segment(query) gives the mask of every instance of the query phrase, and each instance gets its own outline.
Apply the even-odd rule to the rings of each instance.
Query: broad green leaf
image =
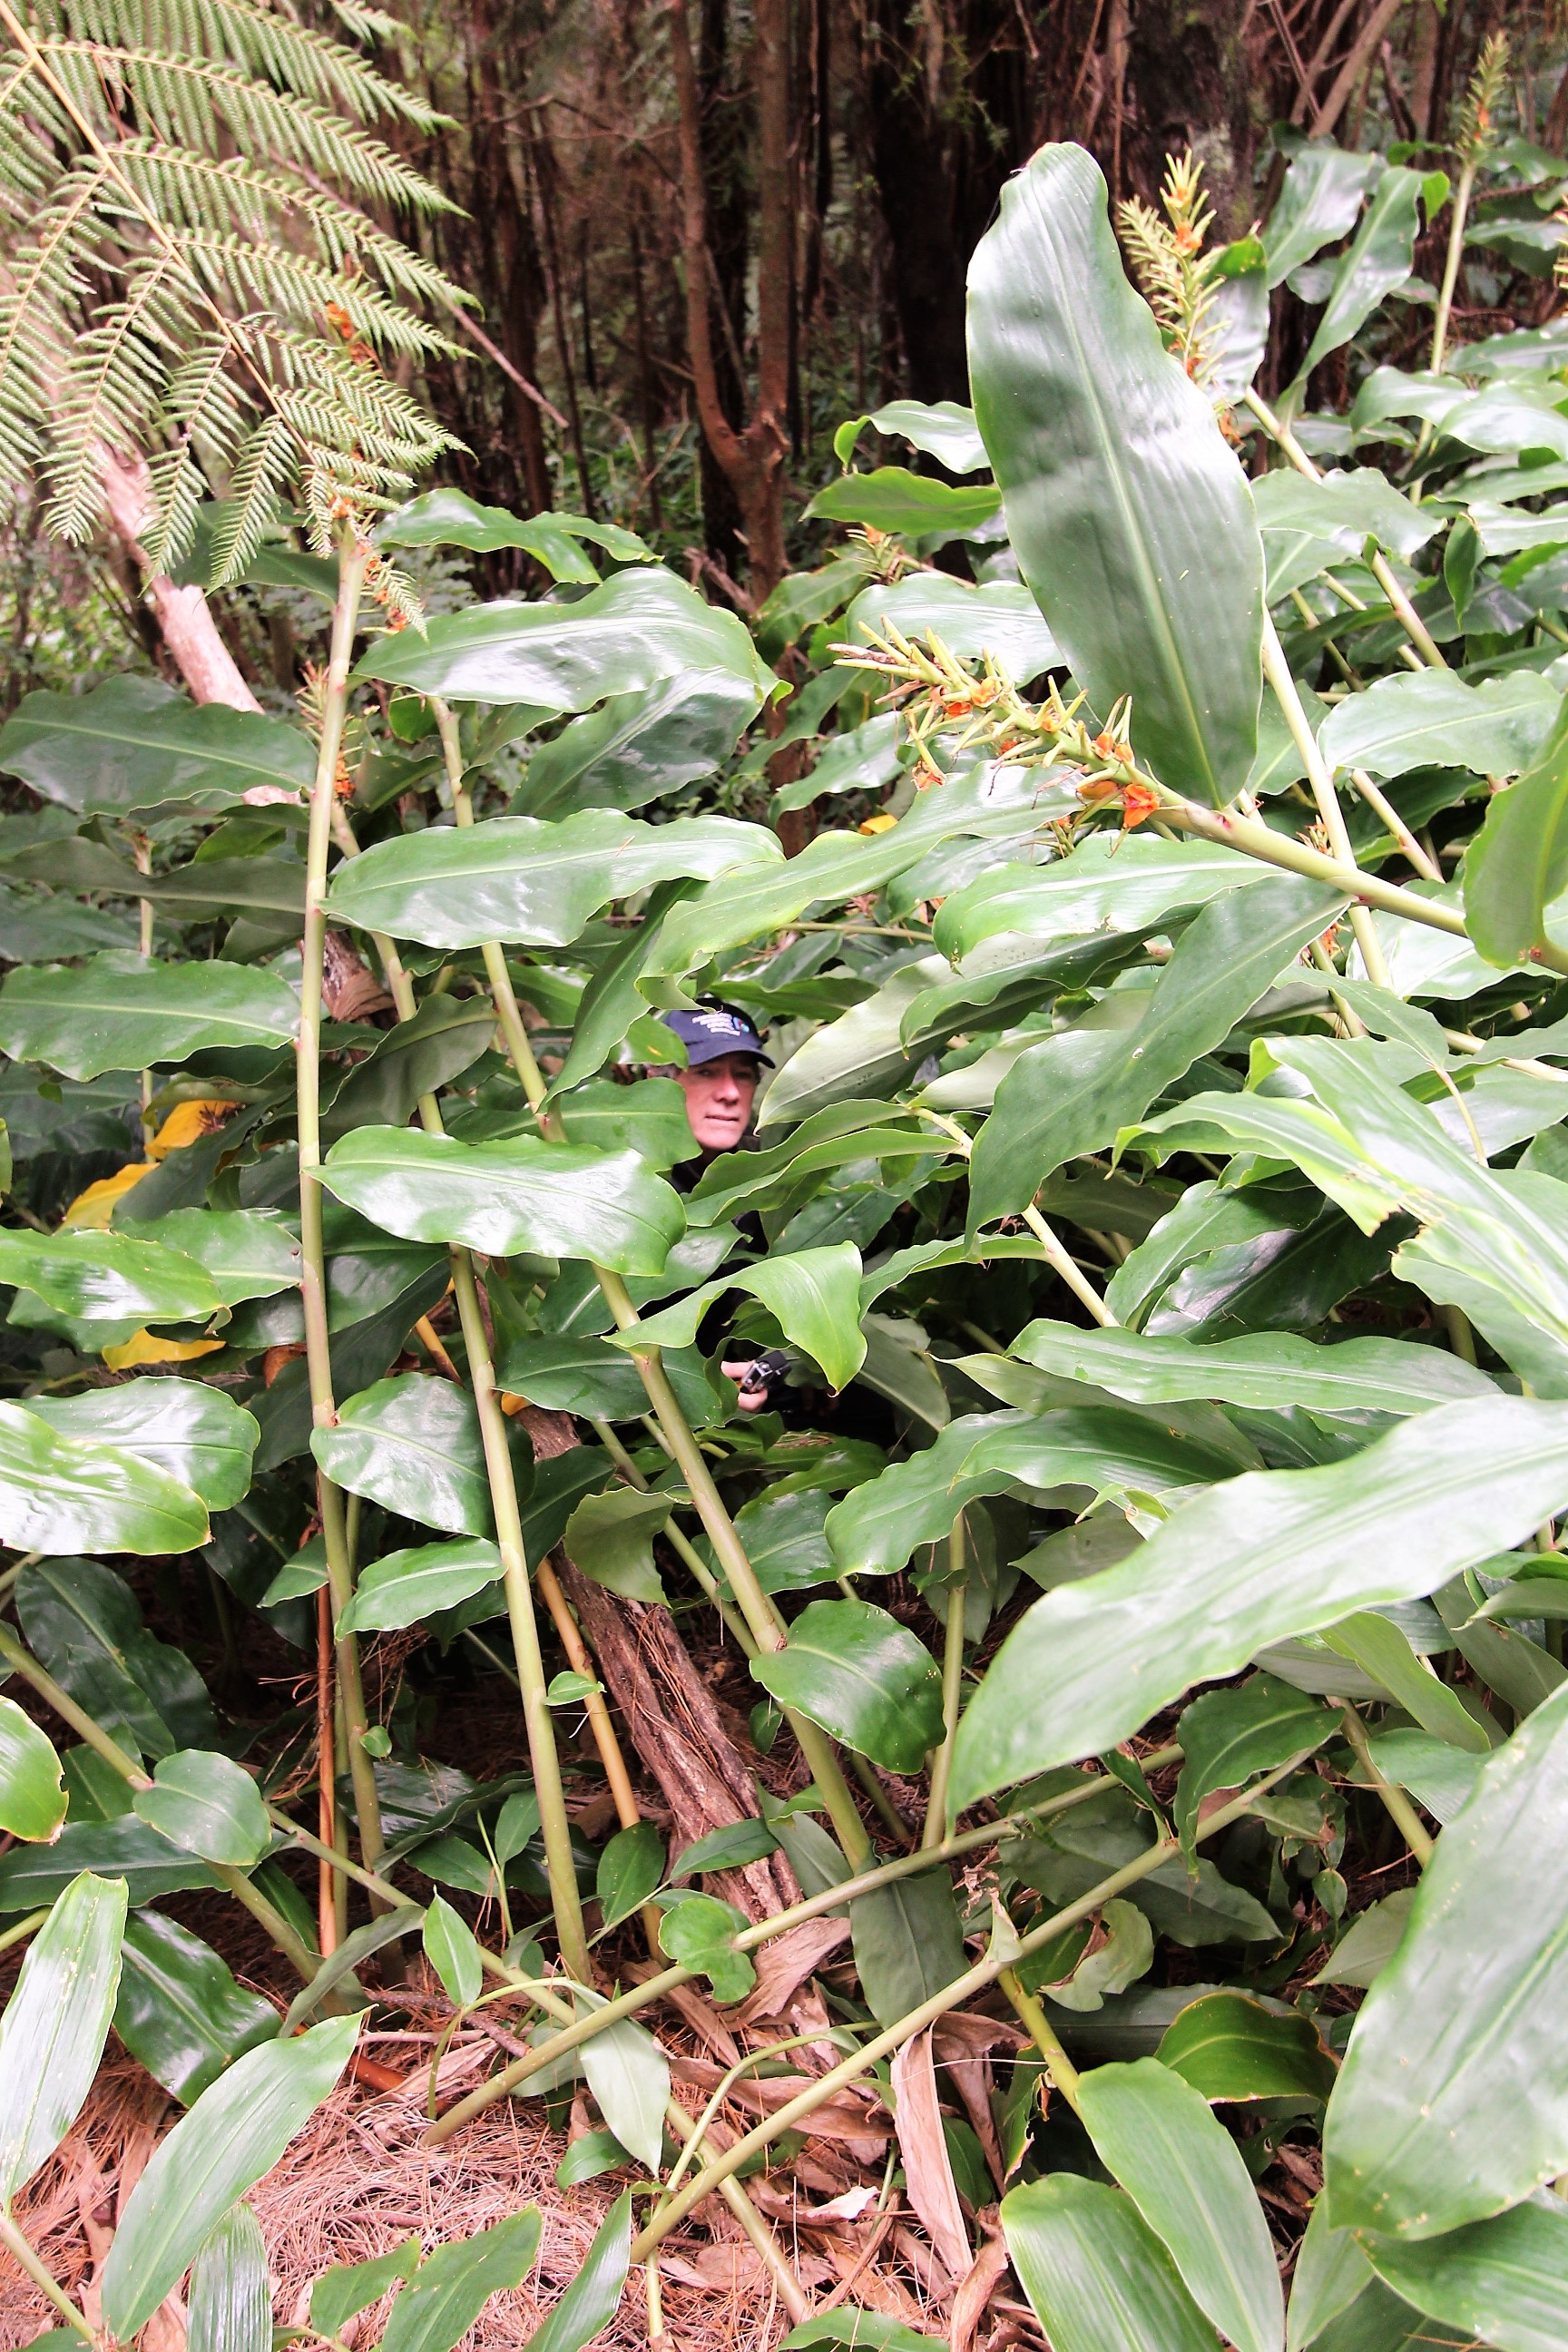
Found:
[[[183,1745],[216,1744],[217,1726],[205,1686],[184,1654],[159,1641],[144,1629],[141,1607],[121,1576],[96,1560],[55,1557],[25,1567],[16,1588],[17,1613],[31,1648],[60,1683],[105,1726],[140,1752],[162,1756]]]
[[[631,2196],[626,2191],[608,2211],[579,2272],[535,2333],[529,2339],[522,2352],[581,2352],[607,2326],[619,2306],[629,2262],[631,2236]]]
[[[613,694],[597,709],[574,719],[556,737],[531,752],[525,782],[510,805],[516,814],[558,819],[584,808],[633,809],[704,778],[721,764],[756,710],[755,688],[749,676],[712,669],[680,673],[626,694]]]
[[[1355,467],[1328,472],[1315,481],[1283,464],[1252,484],[1255,505],[1267,538],[1298,535],[1325,543],[1342,556],[1359,557],[1370,537],[1408,561],[1443,528],[1441,517],[1396,490],[1383,473],[1369,467]]]
[[[1510,773],[1529,764],[1542,750],[1557,717],[1562,697],[1543,677],[1523,670],[1471,686],[1450,672],[1427,669],[1418,673],[1394,672],[1335,706],[1319,733],[1324,757],[1336,768],[1364,767],[1381,777],[1396,778],[1426,765],[1465,768],[1477,774]]]
[[[487,1051],[497,1034],[493,1009],[488,997],[467,999],[427,997],[411,1019],[398,1022],[364,1059],[357,1063],[337,1087],[322,1117],[322,1141],[328,1145],[362,1125],[405,1125],[423,1095],[435,1093],[456,1081]]]
[[[260,1431],[253,1416],[220,1389],[181,1378],[142,1378],[113,1388],[91,1391],[69,1399],[34,1397],[26,1409],[65,1438],[85,1443],[104,1443],[130,1452],[194,1491],[211,1511],[226,1510],[238,1502],[249,1486],[252,1458]]]
[[[0,734],[0,771],[18,776],[44,799],[82,814],[147,815],[171,803],[190,803],[215,809],[232,804],[258,783],[308,791],[315,770],[314,746],[301,728],[217,702],[197,705],[153,678],[126,674],[80,695],[40,691],[26,695]]]
[[[1423,192],[1424,174],[1392,165],[1380,176],[1354,239],[1336,268],[1326,306],[1298,374],[1303,382],[1321,360],[1350,340],[1388,293],[1409,278],[1415,240],[1420,229],[1419,198]]]
[[[617,525],[552,510],[520,519],[500,508],[481,504],[448,486],[421,494],[392,512],[376,527],[375,539],[380,545],[457,544],[482,552],[515,546],[535,554],[547,569],[554,570],[555,541],[563,540],[597,544],[617,562],[652,562],[652,552],[639,537]],[[573,575],[556,571],[557,579]]]
[[[448,2352],[471,2329],[493,2294],[519,2286],[535,2261],[542,2226],[538,2206],[531,2205],[465,2240],[449,2241],[437,2247],[398,2294],[381,2340],[381,2352]]]
[[[816,2313],[788,2333],[778,2352],[815,2352],[815,2347],[822,2347],[822,2352],[947,2352],[947,2347],[880,2312],[846,2304]]]
[[[1401,1949],[1363,2004],[1325,2126],[1326,2182],[1332,2222],[1398,2238],[1426,2239],[1499,2212],[1568,2168],[1568,2076],[1563,2064],[1563,1987],[1568,1980],[1568,1878],[1556,1841],[1541,1834],[1568,1798],[1568,1687],[1524,1720],[1507,1745],[1482,1765],[1471,1799],[1445,1830],[1422,1878]]]
[[[353,2053],[359,2021],[352,2017],[328,2021],[285,2042],[274,2040],[247,2053],[206,2089],[158,2147],[122,2211],[102,2276],[103,2318],[113,2335],[128,2342],[180,2280],[215,2222],[268,2170],[332,2089]]]
[[[807,805],[825,796],[857,791],[879,793],[902,770],[911,754],[906,739],[900,740],[897,713],[884,713],[832,738],[813,767],[805,775],[782,787],[774,795],[769,810],[773,818],[788,809]]]
[[[272,1832],[255,1780],[229,1758],[215,1751],[184,1750],[157,1761],[152,1787],[134,1790],[132,1806],[141,1820],[177,1846],[207,1861],[248,1868],[266,1853]]]
[[[867,425],[884,435],[901,436],[924,454],[933,457],[950,472],[963,476],[984,469],[987,460],[972,410],[950,400],[928,404],[911,399],[895,399],[873,413],[845,421],[834,433],[834,452],[842,466],[847,467]]]
[[[1054,2352],[1211,2352],[1214,2332],[1190,2297],[1168,2252],[1126,2194],[1066,2171],[1011,2190],[1001,2204],[1002,2226],[1012,2263]]]
[[[633,1152],[598,1153],[520,1139],[504,1144],[469,1145],[410,1130],[371,1128],[343,1138],[322,1162],[321,1181],[333,1193],[404,1239],[460,1243],[491,1255],[527,1254],[584,1258],[625,1275],[657,1275],[685,1226],[679,1196]]]
[[[1009,1865],[1057,1909],[1087,1898],[1105,1881],[1145,1853],[1158,1834],[1152,1814],[1127,1789],[1111,1780],[1079,1806],[1038,1823],[1034,1833],[1009,1843],[1006,1852]],[[1277,1943],[1280,1932],[1269,1911],[1247,1891],[1227,1882],[1210,1861],[1190,1864],[1178,1854],[1161,1864],[1128,1890],[1129,1899],[1143,1911],[1154,1929],[1189,1948],[1230,1941]],[[1128,1958],[1141,1957],[1129,1946]]]
[[[0,2210],[9,2213],[16,2198],[65,2137],[91,2087],[115,2006],[127,1902],[126,1885],[83,1872],[67,1887],[26,1951],[19,1977],[0,2021]]]
[[[456,1542],[426,1545],[397,1550],[369,1565],[360,1573],[354,1596],[336,1622],[336,1634],[402,1629],[438,1612],[455,1606],[498,1580],[502,1573],[500,1552],[494,1543],[480,1536]],[[462,1488],[465,1502],[479,1502],[468,1491],[466,1474]],[[465,1475],[470,1449],[464,1447]]]
[[[1519,1719],[1530,1714],[1560,1687],[1568,1675],[1561,1663],[1521,1630],[1477,1619],[1479,1591],[1471,1589],[1471,1580],[1460,1577],[1433,1595],[1438,1613],[1453,1636],[1454,1645],[1484,1683],[1495,1691]]]
[[[928,476],[919,476],[901,467],[881,467],[868,473],[847,473],[830,483],[811,500],[802,520],[820,519],[871,526],[881,531],[912,537],[937,534],[949,538],[964,535],[989,521],[1000,510],[1001,498],[994,484],[983,483],[956,488]]]
[[[184,1926],[153,1908],[132,1910],[125,1925],[121,1974],[113,2022],[120,2039],[155,2080],[187,2106],[244,2052],[277,2036],[278,2016],[269,2001],[240,1986],[218,1954]]]
[[[1342,901],[1293,877],[1265,882],[1216,898],[1187,928],[1131,1030],[1082,1024],[1049,1037],[1023,1055],[998,1087],[995,1109],[976,1141],[971,1162],[970,1230],[1028,1205],[1044,1177],[1066,1161],[1107,1145],[1200,1057],[1217,1045],[1305,945],[1331,922]]]
[[[638,2020],[627,2016],[581,2046],[581,2064],[590,2090],[606,2123],[620,2142],[652,2175],[660,2170],[665,2116],[670,2095],[670,2063],[659,2043]],[[604,1997],[581,1990],[575,1997],[583,2008],[601,2007]]]
[[[1420,1727],[1456,1747],[1479,1755],[1489,1753],[1493,1744],[1483,1727],[1457,1696],[1421,1660],[1398,1625],[1373,1612],[1358,1612],[1327,1632],[1324,1637],[1331,1648],[1350,1659],[1393,1696]]]
[[[1335,1734],[1340,1725],[1335,1711],[1265,1673],[1236,1687],[1208,1692],[1183,1709],[1177,1735],[1184,1759],[1174,1798],[1173,1819],[1189,1860],[1195,1853],[1195,1835],[1202,1801],[1216,1790],[1240,1788],[1256,1773],[1271,1769]]]
[[[893,1771],[914,1774],[942,1737],[941,1674],[926,1646],[885,1611],[870,1603],[848,1600],[811,1602],[792,1623],[786,1646],[752,1658],[752,1675],[786,1708],[795,1708],[856,1749]]]
[[[700,1894],[686,1895],[666,1911],[660,1923],[659,1938],[664,1951],[681,1965],[710,1978],[715,1999],[725,2005],[744,1998],[755,1981],[755,1969],[748,1956],[735,1948],[735,1935],[746,1925],[743,1914],[714,1896]]]
[[[906,1045],[901,1031],[918,1003],[952,977],[941,957],[928,957],[897,971],[871,997],[810,1034],[780,1071],[763,1101],[760,1120],[766,1127],[807,1120],[845,1098],[889,1092],[911,1075],[923,1049]]]
[[[710,1303],[731,1288],[741,1288],[760,1301],[776,1318],[785,1338],[812,1356],[835,1391],[847,1386],[866,1359],[866,1339],[859,1328],[860,1252],[851,1242],[773,1256],[717,1278],[675,1305],[616,1335],[614,1344],[629,1349],[651,1343],[677,1348],[690,1347]]]
[[[1112,1748],[1193,1683],[1234,1675],[1268,1643],[1331,1625],[1356,1610],[1426,1594],[1474,1561],[1528,1533],[1568,1498],[1568,1408],[1503,1397],[1444,1407],[1404,1423],[1346,1461],[1313,1470],[1245,1474],[1185,1504],[1126,1562],[1042,1597],[1005,1642],[959,1727],[950,1801],[958,1813],[983,1794],[1041,1770]]]
[[[779,1849],[779,1840],[760,1819],[744,1819],[708,1832],[678,1853],[668,1874],[671,1884],[696,1875],[742,1867]]]
[[[52,1844],[17,1845],[0,1859],[0,1912],[17,1913],[54,1902],[84,1870],[107,1879],[123,1881],[134,1904],[143,1904],[171,1893],[216,1888],[219,1883],[207,1866],[183,1853],[128,1812],[111,1821],[68,1822]]]
[[[1412,1414],[1467,1398],[1495,1395],[1495,1382],[1448,1352],[1390,1340],[1359,1339],[1329,1346],[1278,1333],[1197,1346],[1184,1339],[1136,1334],[1123,1329],[1090,1330],[1042,1319],[1027,1326],[1011,1344],[1009,1353],[1061,1377],[1088,1382],[1139,1403],[1203,1399],[1262,1409],[1300,1408],[1320,1412],[1366,1411]]]
[[[483,1963],[476,1938],[459,1916],[437,1892],[426,1910],[423,1927],[423,1948],[455,2008],[468,2008],[478,2000],[483,1984]]]
[[[236,2203],[205,2237],[193,2264],[187,2296],[187,2352],[272,2352],[272,2290],[265,2243],[254,2212],[242,2201]]]
[[[852,1491],[828,1516],[826,1533],[839,1570],[847,1573],[889,1573],[901,1567],[916,1546],[945,1538],[959,1509],[985,1495],[1064,1485],[1171,1495],[1233,1474],[1237,1460],[1132,1410],[1083,1410],[1036,1413],[1024,1410],[961,1417],[941,1432],[935,1443]],[[1100,1741],[1089,1753],[1116,1742]]]
[[[1309,2018],[1266,2008],[1258,2000],[1223,1990],[1205,1995],[1185,2006],[1163,2036],[1156,2054],[1161,2062],[1213,2103],[1246,2103],[1259,2099],[1304,2097],[1321,2102],[1329,2096],[1335,2082],[1335,2069]]]
[[[1370,1987],[1395,1955],[1406,1927],[1415,1889],[1402,1889],[1359,1913],[1336,1945],[1329,1961],[1317,1971],[1312,1982]]]
[[[48,1738],[12,1699],[0,1695],[0,1829],[25,1842],[51,1841],[65,1817],[67,1801],[60,1759]]]
[[[612,693],[626,693],[689,671],[727,671],[750,684],[757,709],[774,683],[737,615],[707,602],[661,567],[621,573],[570,605],[507,601],[468,607],[430,620],[425,630],[376,637],[353,673],[356,679],[376,679],[455,700],[528,705],[544,715],[584,710]]]
[[[21,1405],[0,1402],[0,1516],[9,1541],[36,1552],[66,1553],[79,1549],[156,1555],[185,1552],[208,1540],[207,1508],[192,1489],[139,1456],[94,1441],[80,1442],[57,1434],[43,1420]]]
[[[1266,876],[1231,850],[1199,842],[1168,842],[1152,835],[1090,834],[1067,856],[1041,865],[1001,864],[943,899],[933,924],[933,941],[941,952],[957,961],[994,935],[1015,932],[1052,941],[1072,933],[1092,934],[1108,929],[1146,937],[1172,909],[1199,906]]]
[[[1568,886],[1568,721],[1561,716],[1524,773],[1511,788],[1490,798],[1482,827],[1468,846],[1465,861],[1464,915],[1471,939],[1487,960],[1504,970],[1527,959],[1532,947],[1546,938],[1545,909]]]
[[[653,1540],[668,1521],[669,1497],[614,1486],[605,1494],[585,1496],[574,1508],[563,1538],[571,1561],[585,1575],[625,1598],[658,1604],[666,1598],[653,1554]]]
[[[896,1106],[875,1099],[837,1101],[804,1119],[784,1142],[761,1150],[739,1150],[716,1156],[707,1164],[686,1200],[689,1221],[692,1226],[710,1226],[733,1217],[741,1210],[790,1205],[813,1189],[810,1180],[860,1158],[921,1157],[941,1143]]]
[[[1379,156],[1346,151],[1330,142],[1312,142],[1292,157],[1264,236],[1268,286],[1273,289],[1327,244],[1338,240],[1354,226],[1368,183],[1376,178],[1382,167]]]
[[[837,1571],[826,1538],[825,1523],[832,1500],[825,1491],[780,1493],[771,1490],[754,1497],[735,1515],[735,1525],[763,1589],[769,1593],[804,1590],[832,1580]]]
[[[1215,423],[1209,402],[1165,350],[1148,308],[1129,284],[1109,224],[1105,186],[1096,163],[1079,146],[1046,145],[1003,191],[1001,217],[978,246],[969,270],[969,349],[976,417],[1003,493],[1007,528],[1022,570],[1079,680],[1102,713],[1130,692],[1133,744],[1166,783],[1217,806],[1244,784],[1256,748],[1261,672],[1263,552],[1244,478]]]
[[[47,1235],[11,1228],[0,1234],[0,1279],[34,1293],[57,1313],[80,1321],[115,1326],[206,1320],[223,1303],[208,1271],[183,1254],[153,1243],[103,1231],[70,1229]]]
[[[420,2242],[413,2236],[383,2254],[362,2263],[332,2267],[313,2283],[309,2307],[311,2326],[323,2336],[340,2335],[347,2322],[379,2300],[387,2291],[413,2277],[420,2262]]]
[[[149,1220],[121,1216],[116,1230],[129,1231],[130,1237],[181,1253],[206,1269],[224,1304],[231,1307],[248,1299],[268,1297],[300,1284],[301,1261],[300,1244],[287,1227],[272,1216],[250,1212],[187,1208]]]
[[[696,1150],[683,1089],[672,1079],[649,1077],[629,1087],[609,1080],[596,1080],[553,1095],[551,1106],[563,1127],[566,1139],[574,1147],[607,1151],[633,1150],[660,1172],[693,1158]],[[535,1135],[540,1131],[532,1112],[521,1104],[506,1133]],[[477,1119],[454,1129],[462,1140],[489,1140],[489,1133],[477,1132]]]
[[[544,1408],[613,1422],[635,1418],[647,1409],[646,1392],[635,1365],[605,1338],[568,1334],[524,1334],[505,1344],[497,1370],[498,1385]],[[664,1350],[664,1369],[689,1419],[699,1428],[713,1418],[718,1401],[700,1350]]]
[[[1285,2308],[1268,2228],[1238,2148],[1196,2091],[1152,2058],[1132,2063],[1096,2067],[1079,2078],[1081,2114],[1098,2155],[1162,2242],[1194,2300],[1237,2352],[1282,2352]]]
[[[341,1405],[335,1424],[314,1431],[310,1447],[320,1466],[337,1485],[381,1504],[388,1511],[434,1528],[487,1538],[492,1532],[492,1513],[478,1413],[471,1394],[437,1375],[413,1374],[384,1380]]]
[[[1385,2284],[1419,2311],[1459,2326],[1467,2335],[1505,2352],[1559,2352],[1564,2339],[1564,2310],[1568,2305],[1568,2218],[1557,2198],[1542,2196],[1416,2244],[1369,2234],[1361,2241],[1365,2255]]]
[[[881,2024],[889,2027],[960,1976],[968,1964],[951,1880],[944,1870],[910,1875],[856,1898],[849,1906],[856,1967],[863,1997]],[[785,1829],[778,1832],[793,1863],[796,1859]],[[797,1832],[818,1825],[803,1821],[793,1825]]]
[[[268,971],[228,962],[168,964],[118,951],[104,951],[81,966],[43,965],[13,971],[0,990],[0,1049],[17,1059],[39,1061],[77,1079],[184,1060],[195,1052],[222,1047],[288,1045],[299,1028],[299,1001],[284,981]]]
[[[618,1832],[603,1849],[597,1864],[596,1891],[605,1928],[629,1915],[646,1902],[665,1877],[665,1843],[654,1823],[641,1821]]]
[[[1080,1945],[1079,1955],[1066,1978],[1043,1977],[1054,2006],[1083,2013],[1102,2011],[1107,1997],[1119,1994],[1149,1972],[1154,1958],[1154,1936],[1149,1916],[1134,1904],[1113,1896],[1100,1907],[1099,1925],[1106,1939],[1092,1948]],[[1036,1955],[1026,1983],[1028,1990],[1039,1989],[1031,1979],[1040,1972],[1044,1955]],[[1075,1941],[1087,1928],[1066,1931]]]
[[[846,613],[841,635],[853,646],[890,625],[910,639],[924,638],[933,632],[960,660],[975,661],[988,655],[1021,686],[1065,658],[1029,589],[1008,582],[985,583],[977,588],[941,572],[920,570],[892,583],[875,583],[861,592]]]
[[[782,856],[775,835],[758,827],[713,815],[653,825],[606,809],[589,809],[553,823],[530,816],[501,817],[467,829],[434,828],[392,838],[338,867],[328,901],[338,919],[448,950],[468,948],[499,940],[539,946],[569,944],[605,904],[679,876],[712,879],[738,868],[777,866]],[[0,993],[0,1040],[5,1036],[5,995]]]
[[[1452,1819],[1473,1793],[1481,1761],[1480,1752],[1458,1749],[1429,1733],[1417,1729],[1398,1728],[1374,1735],[1369,1744],[1374,1763],[1386,1779],[1407,1789],[1423,1807],[1443,1823]]]
[[[1331,2230],[1328,2224],[1326,2200],[1320,2196],[1313,2205],[1293,2272],[1287,2319],[1287,2352],[1303,2352],[1333,2319],[1349,2309],[1370,2282],[1372,2271],[1352,2232]]]

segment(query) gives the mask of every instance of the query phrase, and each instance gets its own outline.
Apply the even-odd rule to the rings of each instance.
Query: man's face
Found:
[[[697,1066],[674,1072],[686,1096],[689,1120],[697,1143],[705,1150],[721,1151],[732,1149],[748,1128],[759,1077],[759,1066],[754,1056],[738,1053],[724,1055]]]

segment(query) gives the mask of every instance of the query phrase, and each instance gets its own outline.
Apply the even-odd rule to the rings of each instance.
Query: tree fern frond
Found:
[[[100,446],[142,441],[158,414],[166,379],[171,341],[167,324],[159,318],[159,298],[176,268],[173,257],[161,256],[140,265],[130,279],[125,299],[100,310],[92,328],[77,341],[62,382],[50,455],[46,469],[54,494],[50,525],[60,537],[77,543],[89,537],[103,511],[103,492],[98,460]]]
[[[221,587],[238,576],[260,547],[281,495],[298,462],[298,451],[287,423],[275,415],[262,419],[247,440],[235,467],[228,503],[213,538],[211,584]]]
[[[157,453],[150,462],[155,520],[142,535],[149,564],[156,571],[171,571],[186,554],[194,538],[198,509],[206,494],[208,469],[228,472],[254,408],[233,377],[230,339],[216,332],[195,349],[170,380],[164,419],[177,436],[172,446]]]

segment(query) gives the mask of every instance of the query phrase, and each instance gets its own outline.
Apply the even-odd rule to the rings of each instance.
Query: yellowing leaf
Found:
[[[142,1328],[121,1345],[109,1347],[100,1351],[107,1367],[118,1370],[132,1369],[140,1365],[188,1360],[223,1348],[224,1341],[213,1338],[184,1341],[162,1337]]]
[[[156,1161],[149,1159],[138,1163],[131,1163],[112,1175],[89,1184],[71,1201],[61,1220],[61,1228],[108,1230],[116,1206]]]

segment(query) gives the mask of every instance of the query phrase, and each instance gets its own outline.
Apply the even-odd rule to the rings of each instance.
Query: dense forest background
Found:
[[[393,127],[409,160],[451,200],[444,215],[396,222],[479,306],[421,389],[460,445],[441,470],[472,497],[524,514],[553,507],[626,523],[714,597],[753,612],[789,564],[810,561],[827,528],[799,518],[834,470],[834,427],[894,396],[965,401],[964,268],[1006,179],[1044,140],[1079,139],[1098,156],[1116,197],[1155,194],[1167,155],[1189,147],[1204,165],[1218,236],[1239,236],[1268,208],[1289,149],[1304,136],[1440,155],[1482,41],[1500,25],[1510,33],[1511,112],[1521,135],[1557,152],[1568,130],[1568,36],[1560,0],[413,0],[374,22],[379,62],[449,119],[438,133]],[[128,557],[112,541],[79,553],[47,543],[26,498],[0,519],[0,712],[36,686],[76,686],[163,651]],[[223,626],[262,702],[279,708],[300,682],[295,627],[318,625],[315,601],[254,588],[226,601]],[[1523,256],[1537,274],[1510,272],[1495,248],[1470,252],[1456,310],[1465,338],[1545,318],[1555,299],[1549,249]],[[1310,334],[1310,286],[1279,301],[1261,388],[1289,381]],[[480,559],[474,585],[492,595],[523,583],[531,559],[512,551]],[[1412,365],[1430,331],[1430,295],[1406,302],[1409,346],[1382,355]],[[1413,296],[1441,273],[1442,222],[1417,247]],[[443,605],[439,564],[420,581],[430,610]]]

